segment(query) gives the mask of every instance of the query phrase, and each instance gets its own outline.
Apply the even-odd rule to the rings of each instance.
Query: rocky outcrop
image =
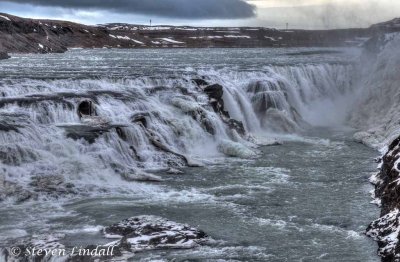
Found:
[[[110,244],[118,246],[127,251],[132,252],[139,250],[175,248],[190,248],[197,247],[207,239],[207,235],[202,231],[187,225],[176,223],[160,217],[154,216],[139,216],[137,217],[132,217],[121,222],[107,227],[103,231],[106,238],[117,238],[118,240]]]
[[[194,79],[193,82],[197,84],[209,98],[209,102],[213,109],[221,118],[230,129],[235,131],[239,134],[243,136],[247,133],[242,122],[230,118],[229,112],[225,110],[224,102],[223,98],[224,88],[219,84],[215,84],[209,85],[208,82],[202,79]],[[206,127],[207,131],[213,134],[213,130],[210,124],[204,123]]]
[[[160,217],[143,215],[126,219],[116,224],[105,227],[102,231],[105,239],[101,241],[102,244],[95,244],[87,246],[77,246],[72,249],[62,244],[67,235],[59,234],[35,235],[31,237],[23,238],[9,244],[11,248],[0,248],[0,261],[30,262],[43,261],[65,261],[69,262],[84,261],[88,262],[101,261],[124,261],[134,257],[136,252],[149,250],[162,249],[185,249],[194,248],[207,243],[208,237],[204,232],[191,226],[174,222]],[[113,239],[113,241],[104,245],[106,239]]]
[[[0,60],[2,60],[10,58],[10,56],[5,52],[0,51]]]
[[[107,255],[103,256],[79,255],[69,256],[67,261],[108,261],[112,258],[117,260],[124,261],[134,257],[137,252],[149,250],[164,249],[187,249],[194,248],[207,243],[208,237],[204,232],[188,225],[177,223],[160,217],[143,215],[142,216],[132,217],[115,224],[106,227],[102,230],[103,234],[106,239],[113,239],[114,241],[101,246],[97,246],[93,245],[85,247],[86,250],[94,250],[98,253],[101,249]]]
[[[371,182],[375,185],[375,196],[378,200],[374,201],[380,203],[381,207],[381,217],[370,224],[367,229],[366,234],[378,242],[378,253],[382,258],[382,262],[389,262],[400,261],[400,189],[400,137],[391,143],[385,155],[380,160],[380,169],[379,173],[371,178]]]
[[[379,173],[371,177],[370,181],[375,185],[375,198],[373,202],[381,207],[380,217],[368,226],[366,234],[376,240],[379,246],[378,253],[384,262],[400,261],[400,216],[399,212],[400,204],[400,178],[399,174],[400,166],[400,144],[399,105],[398,100],[400,87],[399,83],[400,77],[399,65],[400,61],[399,45],[400,41],[400,19],[395,19],[388,22],[373,25],[370,29],[376,34],[365,43],[363,52],[358,67],[360,83],[355,85],[364,88],[358,92],[358,101],[354,106],[354,110],[350,118],[352,125],[362,131],[354,135],[355,140],[367,145],[385,151],[383,157],[379,158]]]
[[[208,96],[210,100],[210,103],[213,108],[215,112],[219,113],[220,115],[224,117],[229,118],[229,116],[228,112],[224,110],[223,91],[223,86],[222,86],[218,84],[212,84],[214,85],[209,85],[204,88],[203,90]]]

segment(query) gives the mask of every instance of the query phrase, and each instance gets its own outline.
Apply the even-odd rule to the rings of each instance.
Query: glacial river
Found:
[[[363,233],[368,223],[378,217],[379,209],[371,203],[369,177],[376,169],[377,152],[352,140],[353,129],[346,126],[346,109],[339,107],[351,92],[352,75],[350,70],[359,50],[345,49],[298,48],[294,49],[194,49],[144,50],[72,50],[64,54],[36,55],[14,55],[11,59],[0,62],[0,116],[21,121],[15,130],[0,130],[0,179],[13,182],[36,196],[17,204],[15,195],[0,202],[0,247],[8,247],[32,235],[62,235],[60,242],[67,247],[108,243],[100,233],[101,228],[129,217],[141,215],[157,215],[179,223],[186,223],[205,231],[212,240],[206,245],[190,250],[158,250],[138,252],[131,260],[192,261],[378,261],[376,243],[366,237]],[[210,83],[223,85],[225,106],[232,118],[242,121],[248,133],[252,134],[251,145],[224,133],[223,123],[211,113],[207,114],[216,131],[211,136],[187,114],[194,103],[208,112],[207,101],[190,80],[202,77]],[[79,123],[75,105],[82,99],[92,98],[94,93],[97,113],[123,126],[128,138],[123,141],[113,132],[104,133],[93,142],[67,137],[62,125]],[[129,117],[138,110],[156,112],[148,119],[151,129],[158,133],[164,143],[202,163],[204,167],[185,167],[180,159],[151,146],[142,130],[130,122]],[[59,192],[48,194],[32,185],[31,177],[56,175],[75,186],[74,194]],[[124,180],[116,169],[149,171],[172,166],[184,172],[178,175],[157,172],[162,182],[137,182]],[[271,102],[283,114],[273,119],[259,111],[260,99]],[[249,87],[253,81],[265,81],[263,98],[252,94]],[[169,102],[177,87],[190,90],[180,95],[193,104]],[[282,144],[265,146],[256,141],[277,139]],[[301,121],[287,113],[293,108],[301,115]],[[134,145],[137,158],[132,156],[129,145]],[[233,149],[238,157],[227,157]],[[248,157],[248,150],[255,154]]]

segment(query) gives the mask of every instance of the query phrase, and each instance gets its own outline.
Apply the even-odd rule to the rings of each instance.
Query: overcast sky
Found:
[[[123,22],[135,24],[148,24],[150,19],[156,24],[190,25],[207,26],[258,26],[284,28],[287,22],[290,28],[321,29],[332,28],[365,27],[371,24],[388,20],[400,16],[400,0],[64,0],[0,0],[0,12],[3,12],[25,17],[57,19],[68,20],[88,24],[97,24],[115,22]]]

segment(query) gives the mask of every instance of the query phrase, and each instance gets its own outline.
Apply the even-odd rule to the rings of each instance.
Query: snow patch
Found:
[[[366,235],[372,237],[375,241],[379,241],[385,244],[378,249],[378,255],[385,257],[390,255],[394,255],[398,240],[400,229],[399,222],[400,224],[400,215],[398,209],[394,209],[386,215],[381,217],[373,222],[371,224],[367,230]]]
[[[268,39],[275,42],[275,41],[279,41],[273,37],[264,36],[265,39]]]
[[[242,35],[224,35],[225,38],[235,38],[240,39],[240,38],[244,39],[248,39],[252,38],[250,36]]]
[[[168,38],[159,38],[162,40],[169,43],[176,44],[184,44],[186,43],[178,41]]]
[[[2,18],[8,21],[11,21],[10,18],[9,18],[5,16],[0,15],[0,18]]]

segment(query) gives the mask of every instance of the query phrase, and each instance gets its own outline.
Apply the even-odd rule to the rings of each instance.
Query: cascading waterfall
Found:
[[[332,124],[325,121],[332,113],[334,120],[343,121],[347,111],[339,112],[338,108],[331,108],[338,104],[342,105],[342,100],[348,97],[353,92],[352,85],[353,65],[325,64],[322,65],[270,66],[259,72],[207,72],[208,78],[216,82],[222,82],[225,88],[224,98],[225,104],[232,117],[243,122],[248,131],[255,133],[269,130],[275,132],[297,132],[306,126],[306,122],[316,125]],[[329,104],[331,111],[326,110],[324,115],[317,114]]]
[[[213,70],[198,70],[196,78],[192,75],[179,78],[158,78],[142,77],[135,79],[52,80],[12,79],[1,82],[0,115],[0,155],[3,181],[9,181],[28,190],[34,178],[61,175],[66,184],[71,183],[78,187],[90,185],[91,190],[105,185],[117,188],[126,180],[158,179],[144,172],[199,164],[224,155],[243,157],[254,157],[257,151],[254,137],[267,132],[284,133],[300,132],[312,124],[323,124],[326,117],[312,113],[327,106],[320,101],[328,101],[333,105],[351,91],[351,79],[352,65],[334,64],[312,65],[271,66],[252,72],[223,69]],[[223,88],[223,101],[216,101],[204,91],[205,85],[198,85],[191,80],[200,77],[208,84],[220,84]],[[79,105],[83,102],[92,104],[94,115],[86,119],[79,112]],[[217,111],[210,105],[215,102],[223,103],[223,108],[227,113]],[[240,135],[240,129],[232,128],[231,123],[241,126],[237,121],[242,122],[246,133]]]

